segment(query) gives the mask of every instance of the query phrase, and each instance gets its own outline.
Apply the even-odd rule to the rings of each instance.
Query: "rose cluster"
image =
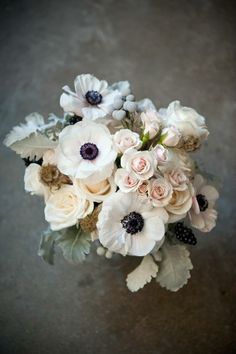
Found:
[[[26,118],[26,123],[13,128],[5,140],[5,144],[17,153],[24,159],[26,166],[24,178],[25,190],[33,194],[43,196],[45,203],[45,218],[51,227],[43,234],[40,244],[39,253],[48,263],[53,263],[54,247],[58,245],[66,259],[74,263],[83,261],[89,252],[92,242],[96,245],[98,254],[111,258],[114,253],[134,256],[143,257],[141,264],[127,276],[127,285],[132,292],[141,288],[153,278],[169,290],[176,291],[185,284],[190,276],[189,271],[192,267],[187,246],[196,244],[197,240],[192,229],[208,232],[212,230],[216,223],[217,215],[215,208],[218,193],[214,186],[208,183],[190,156],[207,138],[209,133],[207,129],[204,117],[191,108],[182,106],[179,101],[174,101],[166,108],[157,109],[150,99],[136,101],[128,81],[117,82],[112,85],[89,74],[76,76],[74,91],[65,85],[59,102],[65,113],[62,119],[51,114],[47,123],[39,114],[33,113]]]

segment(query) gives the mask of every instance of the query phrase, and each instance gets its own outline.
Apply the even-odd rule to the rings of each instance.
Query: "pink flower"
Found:
[[[127,170],[128,172],[132,172],[139,180],[146,180],[153,176],[155,169],[153,155],[148,151],[137,151],[134,149],[130,149],[122,156],[121,161],[121,166]]]
[[[153,179],[150,182],[149,192],[149,196],[152,202],[155,207],[162,207],[167,205],[171,199],[173,190],[172,185],[166,179],[162,177],[157,177],[159,178]]]
[[[149,138],[151,139],[155,137],[155,135],[159,132],[161,125],[161,121],[160,117],[157,112],[153,110],[154,111],[149,111],[141,113],[141,119],[144,126],[144,134],[149,134]]]
[[[181,137],[181,133],[180,132],[176,127],[172,126],[171,127],[165,128],[162,131],[162,136],[163,138],[162,143],[167,146],[170,147],[175,147],[179,142]]]
[[[124,192],[124,193],[136,191],[141,183],[141,182],[131,171],[131,173],[122,168],[119,169],[118,168],[115,174],[115,182],[122,192]]]
[[[193,202],[191,210],[189,212],[189,216],[192,226],[198,229],[203,232],[209,232],[215,227],[216,223],[217,215],[217,211],[213,208],[215,207],[215,203],[219,196],[218,192],[212,185],[207,185],[204,179],[201,175],[196,175],[194,180],[193,185],[195,189],[195,195],[193,198]]]
[[[122,129],[120,130],[114,134],[113,139],[115,146],[118,152],[123,154],[125,151],[131,148],[135,148],[137,149],[141,147],[142,143],[140,139],[139,134],[135,133],[128,129]]]
[[[189,180],[185,173],[181,170],[180,169],[176,169],[174,170],[173,170],[164,174],[165,178],[170,182],[174,189],[179,191],[187,189],[188,187]]]

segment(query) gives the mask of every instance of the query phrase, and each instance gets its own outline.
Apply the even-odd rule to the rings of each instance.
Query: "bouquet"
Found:
[[[138,290],[154,278],[161,286],[173,291],[180,289],[189,280],[192,267],[188,247],[196,245],[197,241],[193,228],[206,233],[212,230],[216,223],[217,215],[215,204],[219,196],[216,188],[208,183],[189,154],[199,149],[209,134],[205,122],[205,118],[191,108],[181,106],[179,101],[171,102],[167,108],[157,109],[150,99],[135,100],[128,81],[117,82],[109,86],[107,82],[87,73],[76,77],[74,82],[75,90],[71,90],[68,86],[64,86],[59,105],[64,109],[63,118],[50,114],[47,123],[39,113],[33,113],[25,118],[25,123],[15,127],[5,138],[4,143],[19,155],[25,162],[24,186],[27,192],[43,197],[45,204],[45,218],[50,227],[42,235],[38,253],[48,264],[53,264],[55,248],[60,249],[65,259],[74,264],[83,262],[94,243],[98,255],[110,258],[115,254],[140,257],[140,264],[126,278],[128,288],[133,292]]]

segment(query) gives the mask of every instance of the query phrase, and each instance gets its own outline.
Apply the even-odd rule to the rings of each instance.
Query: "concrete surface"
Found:
[[[135,258],[118,258],[108,261],[92,254],[84,265],[73,267],[57,256],[54,268],[44,264],[37,254],[40,233],[45,227],[42,202],[38,199],[25,194],[23,190],[23,164],[14,153],[1,146],[1,228],[0,249],[1,255],[0,354],[58,354],[91,353],[180,354],[228,354],[236,352],[235,325],[236,274],[235,253],[236,249],[235,226],[235,143],[236,91],[235,2],[202,0],[196,1],[139,0],[117,1],[113,0],[95,1],[68,0],[64,1],[1,1],[0,41],[1,55],[0,77],[1,141],[12,126],[22,121],[29,112],[36,111],[46,114],[53,111],[61,113],[58,103],[62,85],[72,83],[76,74],[90,72],[110,81],[129,78],[137,97],[149,96],[162,107],[178,97],[185,105],[193,106],[206,117],[211,134],[208,142],[198,158],[208,171],[219,176],[222,181],[221,199],[219,205],[219,224],[211,234],[199,236],[198,246],[192,249],[193,272],[190,283],[177,293],[171,293],[161,288],[154,282],[136,294],[130,294],[125,286],[125,276],[139,261]]]

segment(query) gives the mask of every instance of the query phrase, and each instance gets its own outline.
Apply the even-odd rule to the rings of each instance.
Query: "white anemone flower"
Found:
[[[192,208],[190,209],[189,214],[191,225],[196,228],[203,232],[209,232],[215,227],[216,223],[217,215],[217,211],[215,210],[215,206],[216,200],[220,197],[218,192],[213,186],[205,184],[207,183],[202,176],[198,174],[195,177],[193,184],[196,194],[193,200]]]
[[[119,253],[123,255],[144,256],[151,252],[155,246],[160,247],[164,241],[165,229],[164,225],[168,220],[168,213],[162,208],[153,208],[146,198],[138,195],[137,193],[123,193],[119,191],[106,199],[103,203],[102,209],[99,215],[97,226],[100,241],[104,247],[108,248],[109,251]]]
[[[117,154],[113,147],[112,137],[107,127],[101,124],[85,120],[81,121],[74,125],[65,127],[59,135],[59,141],[57,155],[57,162],[59,170],[66,175],[87,181],[91,184],[98,183],[111,176],[114,168],[114,163]]]
[[[61,95],[60,102],[61,107],[63,108],[65,112],[72,112],[79,116],[81,116],[88,119],[95,120],[98,118],[102,118],[111,113],[114,109],[113,104],[116,99],[122,97],[119,91],[108,88],[108,84],[105,80],[101,80],[101,81],[94,76],[89,74],[83,74],[78,76],[77,76],[74,82],[75,92],[71,91],[71,89],[67,86],[63,86],[64,93]]]

